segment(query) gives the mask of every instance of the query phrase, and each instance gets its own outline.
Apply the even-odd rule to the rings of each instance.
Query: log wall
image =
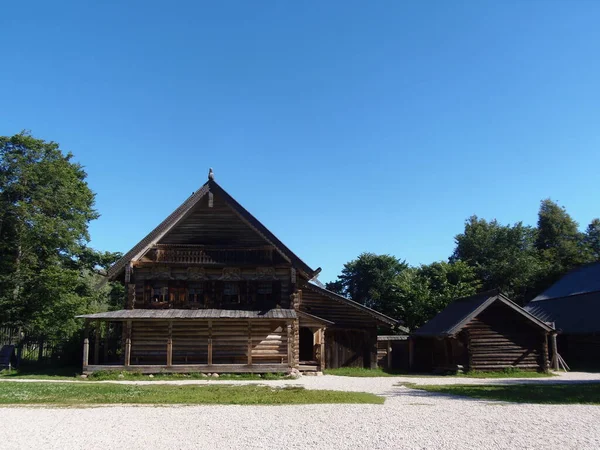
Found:
[[[331,369],[343,367],[353,367],[372,368],[376,367],[377,353],[377,329],[374,327],[365,329],[351,329],[327,328],[325,334],[325,343],[326,367]]]
[[[265,364],[288,364],[288,346],[287,325],[285,321],[257,320],[253,321],[231,320],[214,320],[174,321],[170,324],[166,321],[132,321],[131,365],[167,365],[167,345],[170,335],[172,340],[172,364],[230,364],[256,365]]]
[[[469,360],[468,365],[471,370],[496,370],[511,367],[530,369],[545,370],[548,366],[548,352],[545,332],[509,307],[498,302],[490,306],[465,327]]]

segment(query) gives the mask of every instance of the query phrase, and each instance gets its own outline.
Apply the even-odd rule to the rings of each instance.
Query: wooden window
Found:
[[[240,304],[240,296],[239,287],[238,283],[232,282],[225,282],[223,288],[223,303],[228,304]]]
[[[187,298],[188,296],[188,303],[194,306],[204,306],[204,287],[200,284],[192,284],[188,289]]]
[[[261,281],[257,284],[256,291],[256,307],[260,309],[270,309],[272,304],[273,296],[273,283],[270,281]]]

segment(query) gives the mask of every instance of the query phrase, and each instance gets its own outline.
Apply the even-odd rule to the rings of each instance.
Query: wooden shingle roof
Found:
[[[281,254],[284,258],[288,260],[309,279],[313,277],[316,271],[311,268],[304,262],[284,244],[256,218],[242,206],[212,179],[209,179],[202,187],[187,199],[154,229],[108,269],[107,273],[108,279],[113,280],[121,274],[129,262],[137,260],[151,247],[155,244],[176,225],[183,220],[196,204],[209,193],[217,194],[230,206],[235,213]]]
[[[183,320],[206,319],[287,319],[293,320],[297,318],[296,311],[289,309],[273,309],[265,311],[256,311],[234,310],[210,309],[189,310],[187,309],[166,309],[162,310],[142,309],[135,309],[131,310],[122,310],[97,313],[77,316],[78,318],[121,321],[124,320]]]
[[[471,296],[458,299],[449,304],[446,308],[428,322],[413,332],[411,335],[423,337],[442,337],[453,336],[459,332],[463,327],[493,303],[498,301],[503,303],[536,325],[549,332],[553,330],[551,326],[539,319],[522,308],[503,295],[497,290],[491,290]]]

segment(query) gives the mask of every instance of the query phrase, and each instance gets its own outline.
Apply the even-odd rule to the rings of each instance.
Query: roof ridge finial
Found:
[[[213,170],[211,167],[209,170],[208,179],[210,180],[214,180],[214,175]]]

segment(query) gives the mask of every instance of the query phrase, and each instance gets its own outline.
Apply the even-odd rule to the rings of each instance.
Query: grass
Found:
[[[433,377],[437,376],[444,377],[488,378],[540,378],[554,376],[554,374],[541,372],[520,370],[515,368],[507,369],[500,371],[482,372],[484,371],[471,371],[466,373],[462,373],[445,375],[439,375],[412,373],[400,370],[394,370],[388,371],[380,368],[374,369],[347,367],[335,369],[327,369],[323,372],[328,375],[332,375],[352,377],[392,377],[396,376],[411,377]]]
[[[464,373],[460,373],[454,376],[469,378],[543,378],[555,376],[555,374],[548,372],[527,371],[514,368],[506,369],[500,371],[472,371]]]
[[[81,374],[81,367],[56,367],[24,366],[18,369],[7,370],[7,369],[0,371],[0,378],[11,379],[9,378],[22,379],[32,379],[55,380],[73,380]]]
[[[205,374],[198,373],[180,374],[176,373],[170,374],[154,374],[152,378],[146,375],[133,371],[99,371],[88,376],[87,380],[94,381],[117,380],[161,381],[180,380],[218,380],[222,381],[235,380],[272,380],[285,379],[287,374],[281,373],[249,374],[220,374],[218,378],[207,377]]]
[[[452,395],[469,397],[478,399],[493,400],[521,403],[550,404],[588,404],[595,405],[600,404],[600,383],[588,383],[584,384],[533,384],[499,385],[410,385],[409,387],[429,392]]]
[[[407,373],[400,371],[387,371],[380,368],[374,369],[361,368],[349,367],[342,367],[344,368],[330,369],[325,369],[323,374],[330,375],[353,377],[390,377],[404,375]]]
[[[270,380],[285,379],[287,374],[281,373],[251,374],[220,374],[219,378],[208,378],[200,373],[180,374],[154,374],[152,378],[146,375],[133,371],[101,371],[93,373],[86,379],[80,379],[81,369],[77,367],[50,368],[46,367],[26,367],[15,370],[4,370],[0,371],[0,378],[11,379],[69,380],[94,381],[117,380],[163,381],[176,380],[195,380],[200,379],[221,380],[225,381],[230,380]]]
[[[206,386],[189,385],[185,386],[163,385],[137,385],[74,383],[36,383],[2,382],[0,386],[0,405],[38,404],[67,406],[74,405],[118,404],[183,404],[188,405],[207,404],[267,405],[302,404],[339,404],[343,403],[366,404],[382,404],[384,399],[373,394],[358,392],[349,392],[318,390],[306,390],[301,387],[274,388],[255,385],[234,386],[230,385],[210,385]]]

